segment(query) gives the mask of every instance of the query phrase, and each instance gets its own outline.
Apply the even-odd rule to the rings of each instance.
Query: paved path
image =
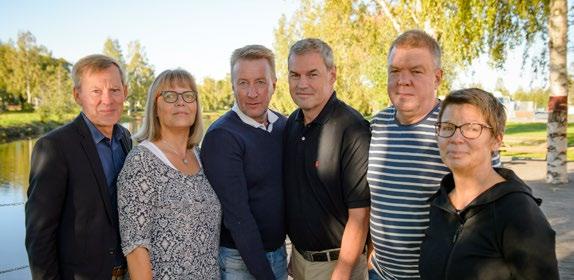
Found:
[[[546,161],[537,161],[513,160],[504,162],[504,166],[513,170],[532,188],[535,196],[544,199],[541,207],[546,216],[556,233],[556,251],[559,264],[560,279],[574,279],[574,162],[568,163],[569,180],[569,184],[559,185],[554,185],[548,184],[544,181],[546,168]]]

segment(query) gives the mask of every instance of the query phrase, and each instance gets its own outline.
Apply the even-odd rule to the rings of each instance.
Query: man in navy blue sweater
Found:
[[[269,49],[259,45],[249,45],[234,51],[231,57],[231,77],[235,100],[233,108],[211,125],[203,141],[201,156],[206,176],[219,197],[223,210],[223,221],[221,231],[220,260],[222,279],[287,279],[287,267],[285,246],[284,203],[282,181],[282,141],[286,118],[279,114],[268,109],[269,103],[276,86],[274,55]]]

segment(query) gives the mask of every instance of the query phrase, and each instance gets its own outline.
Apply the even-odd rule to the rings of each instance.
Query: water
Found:
[[[0,280],[22,280],[31,279],[27,256],[24,243],[25,236],[24,211],[24,205],[27,198],[28,180],[30,165],[30,158],[36,139],[23,140],[0,144],[0,261]],[[121,124],[133,132],[140,126],[138,122]],[[206,129],[217,116],[215,115],[207,115],[204,119],[204,125]]]
[[[28,267],[28,262],[24,244],[25,231],[24,220],[24,204],[26,200],[27,183],[30,164],[30,158],[33,146],[36,140],[22,140],[4,144],[0,144],[0,229],[0,249],[0,279],[31,279]]]

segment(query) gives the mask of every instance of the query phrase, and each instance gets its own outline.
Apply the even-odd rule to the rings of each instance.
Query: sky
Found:
[[[19,31],[30,31],[36,37],[37,43],[46,46],[55,57],[62,57],[73,63],[83,56],[94,53],[101,53],[106,38],[118,39],[125,57],[127,54],[129,41],[140,40],[148,59],[158,73],[164,70],[180,67],[189,71],[201,81],[205,76],[222,80],[229,71],[229,58],[233,50],[248,44],[261,44],[273,49],[274,30],[283,13],[288,19],[298,7],[298,1],[278,0],[248,0],[242,1],[206,0],[170,0],[158,1],[146,0],[86,1],[56,0],[52,1],[30,0],[0,0],[0,41],[15,40]],[[488,66],[488,60],[485,56],[473,63],[469,70],[458,75],[454,87],[462,87],[477,83],[482,84],[483,88],[491,91],[495,89],[497,80],[502,79],[504,86],[512,92],[521,87],[526,89],[545,86],[545,75],[534,74],[529,67],[522,68],[522,50],[518,49],[509,53],[504,71],[494,70]],[[538,53],[541,47],[530,50]],[[569,61],[573,61],[574,56],[570,54]],[[574,1],[569,0],[570,7]]]
[[[125,57],[130,41],[139,40],[144,47],[149,61],[154,67],[157,73],[166,69],[181,67],[187,70],[200,79],[207,76],[219,79],[224,78],[229,69],[229,58],[233,50],[248,44],[260,44],[272,48],[275,28],[282,13],[290,16],[297,7],[292,1],[280,0],[257,0],[235,1],[211,0],[172,1],[130,0],[75,1],[61,0],[54,1],[0,0],[0,40],[5,42],[10,39],[15,40],[19,31],[30,31],[36,37],[37,43],[46,46],[55,57],[62,57],[73,63],[83,56],[94,53],[101,53],[106,38],[118,39]]]

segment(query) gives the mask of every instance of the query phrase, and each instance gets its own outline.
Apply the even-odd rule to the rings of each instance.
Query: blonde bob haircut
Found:
[[[162,91],[177,87],[188,88],[197,93],[198,92],[195,80],[191,74],[185,70],[179,68],[174,70],[166,70],[159,74],[150,87],[147,96],[147,102],[145,108],[144,117],[141,128],[133,137],[138,143],[145,140],[154,141],[161,139],[161,127],[157,112],[157,99]],[[199,144],[203,135],[203,129],[202,112],[198,93],[196,101],[197,108],[194,123],[190,128],[189,138],[187,144],[189,149]]]

